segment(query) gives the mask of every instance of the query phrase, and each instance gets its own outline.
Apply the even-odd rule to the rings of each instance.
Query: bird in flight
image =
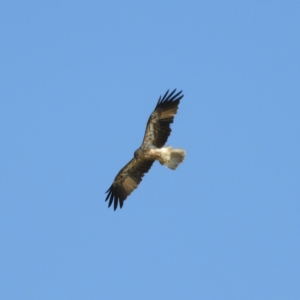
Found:
[[[109,200],[108,207],[110,207],[114,202],[114,210],[116,210],[119,204],[120,208],[122,208],[125,200],[131,194],[133,190],[137,188],[143,177],[150,169],[155,160],[159,161],[163,165],[173,170],[184,160],[186,154],[185,150],[178,148],[173,148],[170,146],[164,147],[165,144],[171,132],[170,124],[173,123],[174,117],[176,115],[180,101],[183,97],[182,91],[176,93],[176,89],[169,93],[169,90],[165,93],[163,97],[160,96],[155,108],[148,120],[142,145],[134,152],[134,156],[128,164],[120,170],[109,189],[106,191],[107,195],[105,201]]]

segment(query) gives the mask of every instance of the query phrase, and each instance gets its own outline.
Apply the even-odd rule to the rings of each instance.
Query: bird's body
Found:
[[[168,95],[168,90],[162,98],[160,97],[154,111],[150,116],[147,125],[142,145],[134,153],[134,157],[117,175],[112,185],[107,191],[106,202],[109,198],[109,208],[114,201],[114,209],[115,211],[119,203],[121,209],[125,200],[141,181],[144,174],[148,172],[155,160],[173,170],[182,162],[185,156],[185,150],[178,148],[173,149],[171,146],[163,147],[167,140],[171,132],[170,124],[173,123],[173,120],[178,108],[179,103],[183,95],[180,95],[181,91],[175,94],[176,89]]]
[[[161,164],[166,166],[170,168],[171,169],[175,170],[178,165],[178,164],[183,161],[179,159],[177,160],[175,158],[177,153],[178,154],[179,158],[181,153],[184,159],[185,154],[185,150],[178,148],[174,149],[170,146],[166,146],[168,147],[156,148],[151,148],[143,150],[139,149],[135,152],[135,156],[137,159],[140,155],[143,159],[152,160],[156,160],[160,162]],[[175,161],[178,161],[177,165]],[[172,158],[173,156],[173,161],[172,162]]]

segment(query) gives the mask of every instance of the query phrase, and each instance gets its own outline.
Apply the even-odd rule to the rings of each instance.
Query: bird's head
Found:
[[[134,156],[137,160],[138,158],[139,157],[141,153],[141,149],[140,148],[138,149],[134,152]]]

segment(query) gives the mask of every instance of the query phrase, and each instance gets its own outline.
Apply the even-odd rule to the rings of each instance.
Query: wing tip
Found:
[[[164,103],[169,103],[177,101],[179,102],[184,96],[183,93],[181,96],[182,90],[176,93],[176,89],[177,91],[176,87],[170,94],[169,92],[170,90],[168,89],[164,95],[159,97],[156,107],[156,108],[160,105]]]
[[[118,207],[118,203],[120,210],[123,206],[123,204],[125,199],[122,198],[118,191],[118,188],[117,188],[112,184],[109,188],[105,193],[108,193],[105,199],[105,202],[109,200],[108,204],[108,208],[110,208],[111,205],[114,204],[114,212]]]

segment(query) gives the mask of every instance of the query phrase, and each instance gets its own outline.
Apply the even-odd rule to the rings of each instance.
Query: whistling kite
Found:
[[[108,193],[105,201],[109,200],[108,207],[110,207],[114,201],[114,209],[115,211],[119,203],[121,209],[124,201],[138,185],[142,180],[143,175],[148,172],[155,160],[157,160],[162,164],[173,170],[182,162],[186,154],[185,150],[179,148],[173,149],[171,146],[163,147],[165,144],[171,132],[170,124],[173,123],[174,116],[177,112],[178,106],[182,98],[181,91],[175,94],[176,89],[169,94],[169,89],[161,99],[161,95],[153,112],[150,116],[148,120],[144,137],[142,144],[134,153],[134,158],[118,173],[109,189],[105,192]]]

